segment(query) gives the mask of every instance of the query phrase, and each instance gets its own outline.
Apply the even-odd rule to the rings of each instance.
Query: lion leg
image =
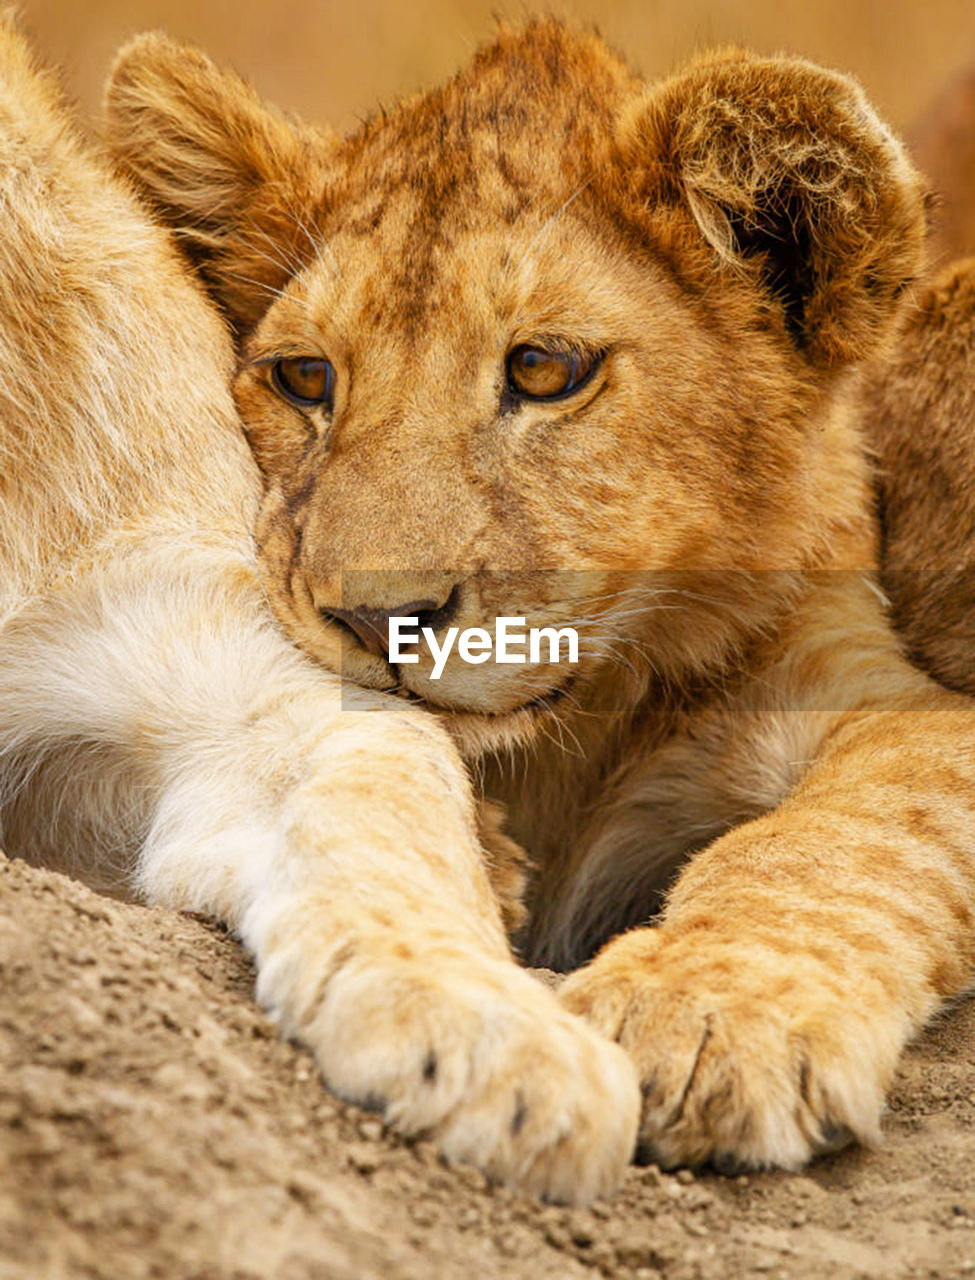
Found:
[[[971,934],[975,897],[971,836],[975,800],[970,768],[975,744],[975,716],[964,699],[931,688],[913,704],[839,720],[803,782],[779,808],[722,836],[690,862],[672,891],[661,925],[621,935],[564,984],[562,1002],[627,1048],[637,1064],[643,1089],[640,1148],[666,1165],[711,1163],[719,1167],[792,1167],[851,1138],[875,1141],[884,1097],[902,1047],[947,997],[961,993],[971,983],[975,956]]]
[[[560,1007],[552,994],[513,962],[487,875],[463,765],[434,719],[347,685],[305,663],[260,615],[249,591],[235,598],[224,579],[185,563],[176,583],[145,574],[129,557],[125,577],[56,608],[46,603],[42,622],[27,612],[0,637],[0,717],[8,743],[18,721],[35,741],[20,743],[19,752],[58,759],[57,740],[76,746],[63,757],[73,771],[87,767],[75,744],[89,742],[95,779],[107,748],[120,765],[115,787],[91,786],[83,829],[111,829],[117,809],[141,809],[144,837],[135,878],[141,897],[154,904],[212,914],[232,927],[257,959],[259,998],[284,1031],[313,1050],[327,1083],[344,1097],[380,1111],[402,1134],[427,1134],[452,1159],[473,1162],[495,1178],[560,1201],[585,1202],[612,1189],[632,1154],[638,1093],[626,1055]],[[46,769],[44,794],[27,789],[36,830],[57,810],[62,792],[56,769]]]

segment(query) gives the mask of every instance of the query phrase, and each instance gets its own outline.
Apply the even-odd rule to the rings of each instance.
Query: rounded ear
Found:
[[[897,298],[922,267],[926,221],[924,189],[903,148],[876,115],[859,86],[849,78],[798,59],[759,57],[733,51],[705,57],[682,74],[652,88],[625,113],[619,136],[624,165],[638,183],[642,206],[682,206],[721,265],[752,276],[782,309],[789,333],[810,362],[828,367],[872,354],[894,313]]]
[[[327,161],[336,143],[333,136],[292,121],[260,100],[255,91],[235,74],[218,69],[205,55],[157,33],[139,36],[118,53],[105,93],[105,137],[113,159],[165,222],[170,225],[240,334],[252,328],[286,280],[320,252],[309,211],[323,202]]]

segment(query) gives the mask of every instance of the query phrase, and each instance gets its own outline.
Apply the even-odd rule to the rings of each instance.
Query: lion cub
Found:
[[[658,1161],[792,1167],[850,1138],[875,1139],[886,1088],[905,1040],[975,976],[975,717],[971,702],[932,683],[904,660],[875,581],[877,531],[858,419],[859,367],[882,354],[923,250],[925,205],[919,176],[853,81],[802,61],[717,53],[662,84],[643,84],[597,39],[546,20],[502,32],[456,79],[378,116],[345,140],[289,121],[200,54],[151,35],[122,51],[108,93],[108,135],[116,156],[178,238],[236,331],[240,358],[234,393],[265,487],[257,525],[267,594],[284,629],[320,663],[429,707],[474,764],[482,794],[502,802],[534,868],[522,951],[533,961],[576,970],[560,999],[629,1051],[642,1079],[641,1147]],[[437,680],[429,653],[410,665],[389,662],[391,619],[411,615],[436,635],[514,615],[533,625],[576,626],[583,642],[579,665],[467,666],[453,653]],[[457,900],[442,840],[410,888],[417,913]],[[364,783],[351,841],[389,830],[387,796]],[[360,866],[361,911],[401,866],[369,856]],[[395,780],[405,766],[376,730],[372,743]],[[410,818],[437,821],[419,778]],[[479,929],[486,904],[470,901],[466,925]],[[340,1078],[348,1089],[365,1058],[356,1055]],[[355,1006],[365,1027],[378,995]],[[389,917],[389,947],[408,926]]]
[[[0,811],[6,852],[53,864],[160,904],[212,913],[234,928],[258,959],[258,994],[284,1028],[314,1050],[327,1081],[345,1095],[379,1107],[405,1133],[426,1132],[453,1158],[475,1161],[491,1175],[553,1198],[584,1201],[612,1189],[632,1155],[639,1094],[630,1061],[513,963],[487,876],[464,768],[444,729],[423,713],[365,690],[342,697],[340,681],[303,658],[279,631],[266,607],[251,538],[261,487],[228,392],[234,358],[223,326],[168,242],[130,193],[75,141],[53,88],[33,67],[18,35],[3,21],[0,36]]]

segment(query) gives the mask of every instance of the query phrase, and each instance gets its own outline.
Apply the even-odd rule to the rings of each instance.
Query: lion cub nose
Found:
[[[429,627],[436,631],[447,625],[456,610],[456,589],[444,603],[428,599],[410,601],[389,609],[376,608],[362,604],[350,609],[327,607],[320,610],[323,619],[343,626],[353,633],[361,645],[371,654],[386,658],[390,648],[389,626],[391,618],[398,617],[417,618],[420,627]]]

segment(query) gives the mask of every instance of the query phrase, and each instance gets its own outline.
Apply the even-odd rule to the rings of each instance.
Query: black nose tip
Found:
[[[426,599],[407,602],[388,610],[360,604],[351,609],[332,607],[321,608],[320,613],[325,621],[334,622],[348,629],[369,653],[381,657],[388,656],[390,646],[389,633],[390,619],[394,617],[416,617],[420,627],[428,627],[436,631],[448,625],[456,610],[458,590],[455,586],[444,603]]]

